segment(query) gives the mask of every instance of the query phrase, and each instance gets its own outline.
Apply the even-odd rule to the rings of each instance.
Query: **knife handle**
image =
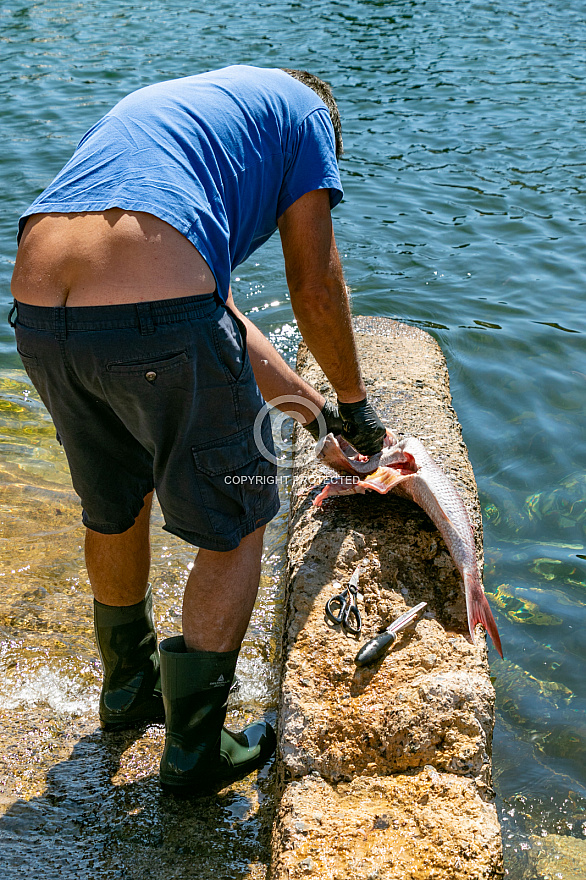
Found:
[[[360,649],[355,658],[355,664],[358,666],[365,666],[371,664],[382,657],[386,650],[396,642],[397,636],[395,632],[384,631],[363,645]]]

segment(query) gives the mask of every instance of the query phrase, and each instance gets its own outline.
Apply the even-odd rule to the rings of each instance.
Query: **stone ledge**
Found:
[[[274,880],[301,876],[358,878],[377,877],[498,877],[501,870],[500,836],[492,799],[490,754],[494,713],[494,693],[489,676],[486,646],[481,636],[473,646],[468,636],[463,584],[442,539],[429,518],[414,504],[392,496],[368,495],[328,499],[320,510],[312,506],[313,488],[331,477],[331,472],[315,461],[311,441],[301,430],[295,438],[296,466],[293,480],[288,555],[288,592],[281,702],[279,710],[280,768],[284,791],[275,837]],[[475,481],[450,395],[447,368],[438,344],[424,331],[385,319],[357,318],[356,337],[369,396],[383,419],[395,432],[417,435],[459,488],[475,528],[479,561],[482,565],[482,525]],[[358,805],[362,797],[366,812],[374,802],[401,825],[402,808],[408,828],[412,797],[435,799],[437,776],[470,807],[471,837],[482,841],[485,827],[492,829],[486,858],[474,847],[455,872],[451,849],[434,844],[436,838],[460,840],[463,813],[453,797],[433,826],[420,825],[417,851],[423,860],[420,865],[411,847],[411,874],[399,858],[396,875],[389,862],[364,874],[340,848],[333,829],[340,828],[350,850],[361,847],[365,832]],[[403,633],[389,654],[370,669],[357,670],[353,661],[360,644],[401,612],[421,601],[428,602],[428,612],[415,628]],[[359,562],[361,567],[359,603],[364,619],[362,640],[351,639],[325,620],[325,603],[337,590],[333,581],[347,582]],[[317,795],[324,801],[323,824],[333,832],[322,835],[318,827],[304,841],[321,840],[321,862],[308,852],[305,869],[296,842],[294,857],[287,854],[290,805],[308,814]],[[298,354],[298,372],[324,393],[331,394],[329,384],[303,345]],[[380,831],[393,838],[394,831],[371,826],[373,847]],[[328,845],[334,862],[344,866],[336,874],[328,866]]]
[[[494,867],[500,860],[500,829],[495,807],[483,801],[472,781],[456,775],[439,773],[431,767],[413,775],[400,775],[387,778],[356,778],[350,784],[333,786],[317,776],[309,776],[288,785],[283,795],[274,833],[274,849],[278,854],[274,864],[274,876],[288,880],[300,878],[327,878],[331,880],[448,880],[487,880],[496,876]]]

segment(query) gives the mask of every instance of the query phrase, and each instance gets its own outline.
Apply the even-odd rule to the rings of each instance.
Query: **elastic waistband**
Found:
[[[141,332],[151,332],[155,325],[178,322],[188,318],[203,318],[212,314],[222,302],[217,293],[180,298],[133,303],[100,306],[50,307],[32,305],[15,301],[16,323],[32,329],[53,331],[66,329],[67,332],[139,328]]]

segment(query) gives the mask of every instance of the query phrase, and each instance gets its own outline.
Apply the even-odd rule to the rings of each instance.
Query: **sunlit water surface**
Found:
[[[122,95],[151,82],[235,63],[308,68],[332,82],[343,114],[346,153],[341,165],[346,197],[336,211],[336,232],[357,314],[389,316],[424,327],[438,339],[448,360],[453,396],[477,479],[484,513],[486,582],[505,648],[505,661],[490,653],[498,703],[493,764],[502,818],[508,876],[520,880],[547,875],[542,849],[549,846],[561,880],[583,877],[574,845],[586,837],[585,604],[586,573],[585,288],[586,163],[584,157],[586,29],[583,0],[497,0],[491,3],[448,0],[265,2],[253,7],[238,0],[194,7],[172,0],[6,2],[0,10],[2,104],[0,297],[7,314],[17,217],[64,163],[85,130]],[[154,870],[162,877],[263,877],[268,853],[265,827],[271,783],[266,774],[201,807],[190,803],[183,812],[159,797],[155,771],[163,733],[154,727],[144,739],[101,737],[94,722],[100,676],[91,629],[91,599],[82,557],[78,507],[51,424],[20,365],[9,327],[0,326],[0,626],[0,690],[5,788],[0,790],[3,874],[8,880],[36,871],[36,877],[135,878]],[[239,663],[242,686],[231,713],[234,724],[274,709],[287,508],[284,490],[282,512],[269,529],[260,598]],[[287,295],[278,241],[266,246],[232,278],[236,300],[289,358],[299,341]],[[176,633],[191,550],[161,531],[155,516],[153,583],[160,636]]]

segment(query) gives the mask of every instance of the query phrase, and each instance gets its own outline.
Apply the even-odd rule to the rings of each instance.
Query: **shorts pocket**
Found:
[[[154,382],[158,376],[172,371],[187,363],[189,359],[186,350],[159,354],[150,358],[140,358],[109,362],[106,366],[106,372],[112,375],[137,376],[142,375],[150,382]]]
[[[38,362],[38,358],[34,355],[28,354],[23,351],[19,348],[17,348],[18,353],[25,367],[30,366],[35,366]]]
[[[214,531],[226,536],[242,527],[247,523],[254,525],[254,521],[270,508],[277,493],[276,478],[276,466],[264,458],[256,445],[254,430],[250,427],[224,439],[192,447],[197,482],[209,521]],[[269,425],[269,436],[263,436],[263,441],[271,450],[272,444]]]
[[[215,346],[227,381],[231,384],[241,381],[249,372],[250,364],[247,352],[247,334],[245,324],[226,307],[219,320],[212,321],[212,332]]]

